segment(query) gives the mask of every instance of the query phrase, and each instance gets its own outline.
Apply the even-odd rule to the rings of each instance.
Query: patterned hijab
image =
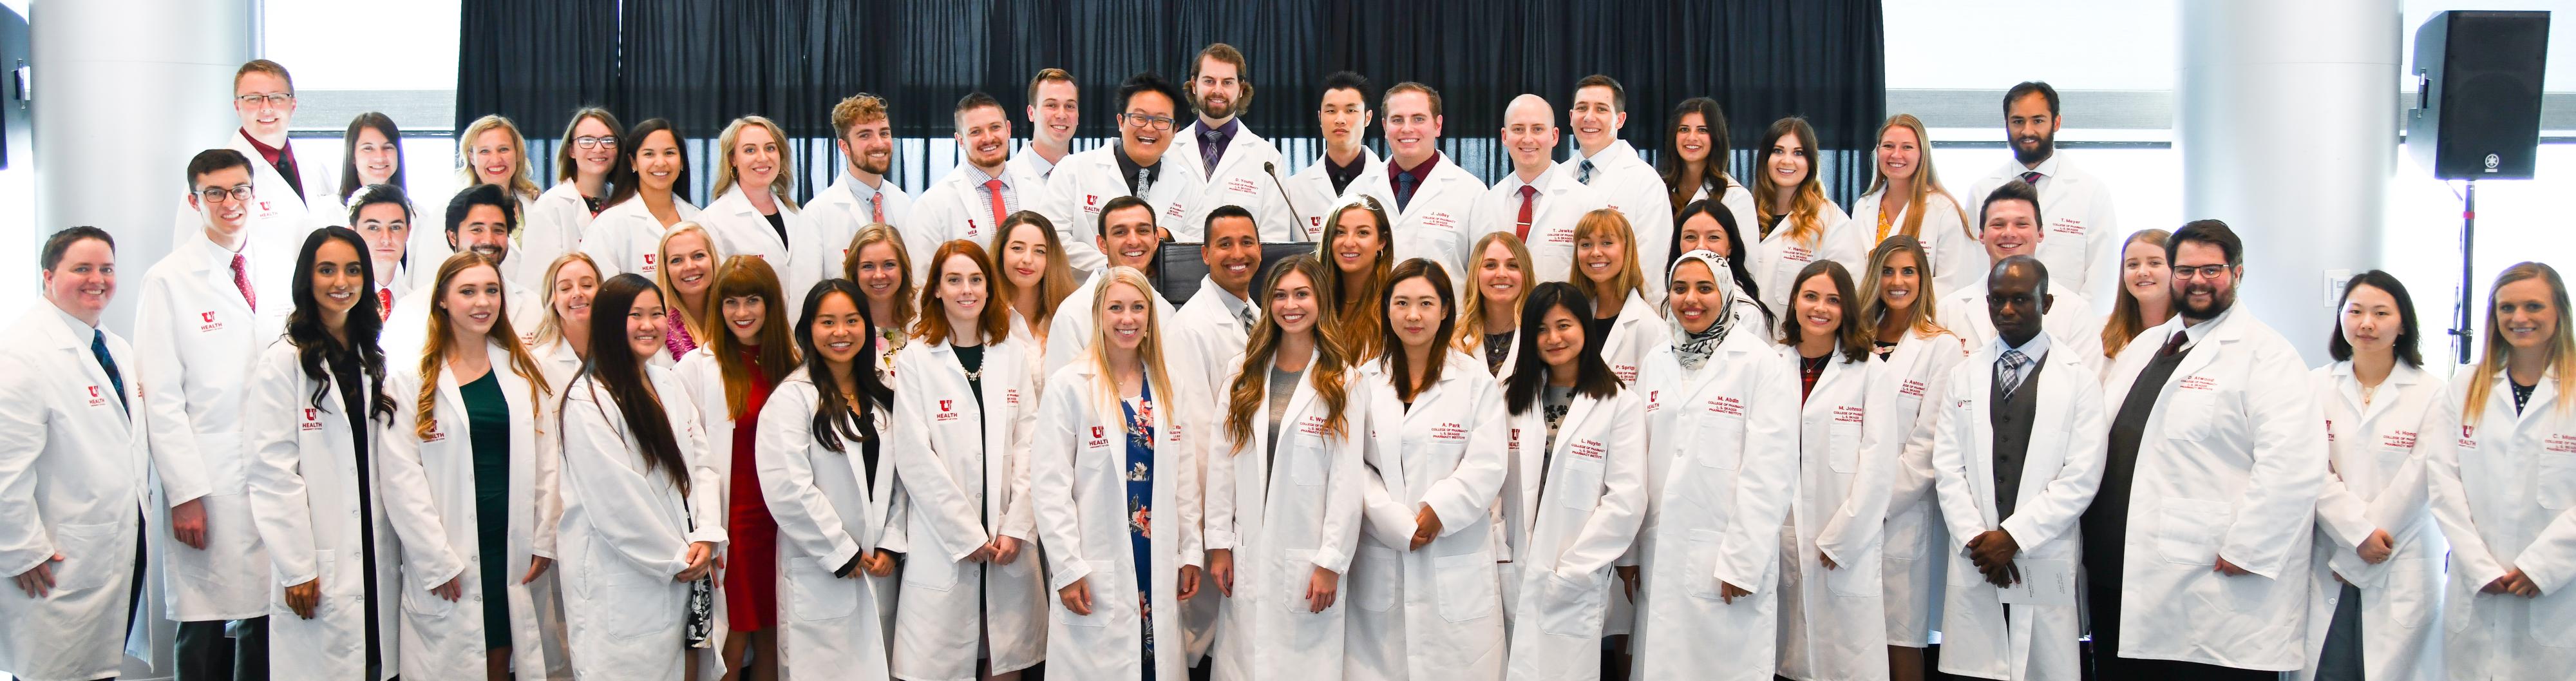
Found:
[[[1710,357],[1735,323],[1734,304],[1735,295],[1733,275],[1727,258],[1707,250],[1691,250],[1675,259],[1667,272],[1667,283],[1682,264],[1695,261],[1703,264],[1708,268],[1719,291],[1720,309],[1715,312],[1718,320],[1706,330],[1694,333],[1683,327],[1677,315],[1667,314],[1672,334],[1672,344],[1677,357],[1685,369],[1696,370]]]

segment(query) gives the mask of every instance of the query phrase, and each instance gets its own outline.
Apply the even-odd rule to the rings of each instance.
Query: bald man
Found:
[[[1459,244],[1461,251],[1449,269],[1461,282],[1472,281],[1486,254],[1475,252],[1475,244],[1490,232],[1514,233],[1527,245],[1532,262],[1523,264],[1528,286],[1545,281],[1568,281],[1572,271],[1575,223],[1586,213],[1609,205],[1598,191],[1575,180],[1571,167],[1557,164],[1552,156],[1562,134],[1554,121],[1554,111],[1547,100],[1535,94],[1520,94],[1507,107],[1499,138],[1514,170],[1486,191],[1474,204],[1467,235]]]

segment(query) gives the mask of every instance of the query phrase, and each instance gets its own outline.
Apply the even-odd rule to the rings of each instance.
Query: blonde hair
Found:
[[[665,232],[656,247],[655,255],[660,261],[655,270],[654,282],[668,309],[678,312],[686,332],[694,339],[705,339],[706,329],[702,319],[708,315],[702,310],[689,308],[670,277],[671,264],[670,245],[673,239],[684,234],[695,234],[706,244],[710,265],[708,290],[700,305],[705,305],[715,300],[714,287],[715,266],[723,262],[719,246],[709,231],[692,220],[674,224]]]
[[[774,144],[779,146],[777,173],[770,187],[778,202],[788,209],[798,209],[798,205],[792,197],[794,189],[794,164],[789,140],[780,126],[765,117],[752,115],[735,119],[721,131],[718,142],[718,156],[711,193],[720,197],[737,182],[734,159],[735,148],[741,134],[747,127],[758,126],[770,135]]]
[[[1148,299],[1144,309],[1146,323],[1137,351],[1140,364],[1150,385],[1165,388],[1164,405],[1179,406],[1183,397],[1175,392],[1164,368],[1164,357],[1160,343],[1160,314],[1150,299],[1156,295],[1147,277],[1139,270],[1126,266],[1116,266],[1102,272],[1106,280],[1101,286],[1090,311],[1092,322],[1091,338],[1087,339],[1085,356],[1102,380],[1094,380],[1095,409],[1114,409],[1119,402],[1109,362],[1109,325],[1105,317],[1112,287],[1126,285]],[[1170,410],[1166,409],[1157,417],[1165,424],[1174,423]]]
[[[436,429],[435,406],[439,377],[450,349],[449,313],[437,304],[455,278],[465,271],[478,267],[492,269],[497,283],[502,281],[497,268],[480,254],[470,251],[460,251],[441,263],[432,289],[424,347],[418,368],[421,384],[415,405],[414,438],[427,442]],[[506,352],[508,367],[529,384],[530,405],[543,404],[542,396],[551,394],[551,387],[532,357],[521,343],[506,314],[494,314],[494,326],[486,332],[486,339],[497,339]],[[495,300],[496,309],[507,310],[506,298]]]
[[[532,177],[533,173],[526,138],[510,119],[497,115],[486,115],[472,122],[458,137],[458,158],[464,164],[460,169],[460,178],[467,189],[482,183],[471,160],[474,143],[482,134],[495,130],[505,131],[515,152],[516,160],[504,189],[520,200],[533,200],[540,192]]]
[[[540,325],[536,331],[534,346],[540,347],[549,344],[562,337],[564,322],[554,308],[556,280],[565,266],[577,263],[593,270],[593,279],[599,279],[599,269],[591,256],[579,251],[572,251],[556,258],[546,269],[543,280],[544,285],[540,295],[544,309]],[[575,348],[581,352],[587,353],[587,348]]]
[[[1884,138],[1889,130],[1901,127],[1914,133],[1920,151],[1916,166],[1918,170],[1908,189],[1907,213],[1903,222],[1895,227],[1891,235],[1900,234],[1921,239],[1920,228],[1929,205],[1928,196],[1938,195],[1949,201],[1953,212],[1959,217],[1962,232],[1973,242],[1977,235],[1967,224],[1964,213],[1957,200],[1944,189],[1937,178],[1932,160],[1930,138],[1923,123],[1913,115],[1900,113],[1888,119],[1879,129],[1873,143]],[[1887,180],[1879,164],[1872,162],[1872,182],[1864,193],[1878,193],[1886,188]]]
[[[1391,221],[1385,208],[1375,199],[1366,195],[1356,195],[1335,206],[1329,213],[1313,253],[1325,263],[1323,281],[1317,282],[1324,300],[1335,308],[1342,323],[1339,329],[1343,346],[1353,365],[1373,358],[1382,350],[1378,324],[1383,318],[1378,309],[1384,306],[1384,288],[1392,268],[1392,246],[1389,233]],[[1345,295],[1345,277],[1332,253],[1332,243],[1346,228],[1345,217],[1353,211],[1361,211],[1372,217],[1379,247],[1361,291],[1355,295]]]
[[[1783,137],[1797,137],[1809,166],[1804,178],[1799,184],[1787,213],[1791,237],[1801,245],[1815,247],[1824,235],[1820,214],[1822,207],[1829,204],[1822,191],[1820,177],[1822,168],[1814,128],[1802,117],[1792,116],[1777,121],[1768,128],[1756,150],[1756,169],[1759,188],[1754,190],[1757,224],[1753,226],[1754,241],[1759,242],[1772,231],[1767,227],[1778,214],[1773,213],[1770,206],[1777,184],[1768,177],[1772,148]]]
[[[2150,326],[2144,321],[2142,305],[2126,284],[2116,286],[2114,309],[2099,332],[2105,358],[2116,359],[2120,351]],[[2150,228],[2136,231],[2124,239],[2118,252],[2124,253],[2129,246],[2142,242],[2158,247],[2160,255],[2170,236],[2170,231]],[[2168,302],[2169,315],[2172,304]],[[2123,254],[2121,261],[2126,262]]]
[[[1622,263],[1607,283],[1612,290],[1606,294],[1599,291],[1599,286],[1583,273],[1584,268],[1578,256],[1569,266],[1568,281],[1575,284],[1582,292],[1593,297],[1596,307],[1605,303],[1606,298],[1623,298],[1631,293],[1642,292],[1646,281],[1642,273],[1633,229],[1623,215],[1615,209],[1602,208],[1589,211],[1579,219],[1574,228],[1574,238],[1578,243],[1588,236],[1595,238],[1607,236],[1617,239],[1622,245]]]
[[[1894,256],[1900,253],[1909,254],[1917,261],[1919,275],[1911,311],[1911,330],[1916,337],[1931,338],[1946,331],[1937,321],[1936,296],[1929,295],[1929,284],[1936,274],[1917,236],[1903,234],[1892,234],[1870,252],[1866,271],[1860,276],[1861,319],[1874,338],[1879,325],[1890,312],[1884,301],[1882,274]]]
[[[894,311],[901,319],[887,320],[870,319],[872,324],[880,328],[897,330],[894,336],[900,339],[906,335],[899,331],[908,327],[919,314],[916,288],[911,273],[915,266],[910,257],[905,242],[897,228],[883,223],[873,223],[863,227],[852,237],[843,266],[842,277],[854,283],[858,281],[857,271],[861,251],[869,245],[884,244],[891,248],[901,270],[893,300]],[[868,304],[863,289],[861,299],[857,301],[863,309]]]
[[[2570,295],[2559,274],[2547,264],[2527,261],[2512,266],[2501,272],[2489,290],[2485,338],[2481,358],[2474,375],[2476,379],[2468,382],[2462,406],[2462,423],[2473,426],[2479,422],[2493,386],[2492,378],[2503,373],[2512,351],[2501,330],[2501,318],[2495,303],[2496,294],[2506,285],[2536,279],[2545,282],[2551,290],[2551,304],[2558,319],[2548,344],[2547,368],[2555,374],[2556,410],[2563,415],[2576,408],[2576,397],[2570,397],[2571,383],[2576,383],[2576,336],[2568,330]]]
[[[1479,358],[1483,357],[1483,337],[1487,332],[1484,319],[1484,296],[1476,284],[1484,254],[1494,244],[1504,245],[1523,270],[1522,284],[1516,288],[1511,309],[1504,312],[1517,319],[1522,304],[1528,299],[1533,284],[1530,270],[1531,256],[1524,243],[1510,231],[1493,231],[1478,239],[1469,253],[1464,275],[1469,290],[1460,294],[1464,299],[1457,325],[1457,336],[1453,345],[1460,351]]]

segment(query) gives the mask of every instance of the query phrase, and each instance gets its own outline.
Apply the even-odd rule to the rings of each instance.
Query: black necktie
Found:
[[[1413,196],[1418,180],[1411,172],[1397,173],[1395,179],[1397,184],[1395,197],[1399,210],[1403,209]]]
[[[124,384],[119,368],[104,342],[104,332],[95,329],[91,349],[98,363],[108,376],[121,407],[131,408],[126,402],[123,388]]]

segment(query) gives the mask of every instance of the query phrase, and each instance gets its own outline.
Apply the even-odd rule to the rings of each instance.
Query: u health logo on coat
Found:
[[[950,422],[959,420],[961,415],[953,410],[953,399],[940,399],[939,404],[939,413],[933,418],[937,422]]]
[[[215,320],[216,313],[212,311],[201,312],[201,323],[200,332],[210,332],[222,329],[223,324]]]
[[[321,430],[321,425],[318,419],[318,414],[316,409],[312,408],[303,408],[303,419],[300,425],[299,431],[317,431]]]
[[[106,402],[101,395],[100,387],[96,385],[91,385],[87,387],[89,396],[88,401],[88,406],[95,407],[104,406]]]

